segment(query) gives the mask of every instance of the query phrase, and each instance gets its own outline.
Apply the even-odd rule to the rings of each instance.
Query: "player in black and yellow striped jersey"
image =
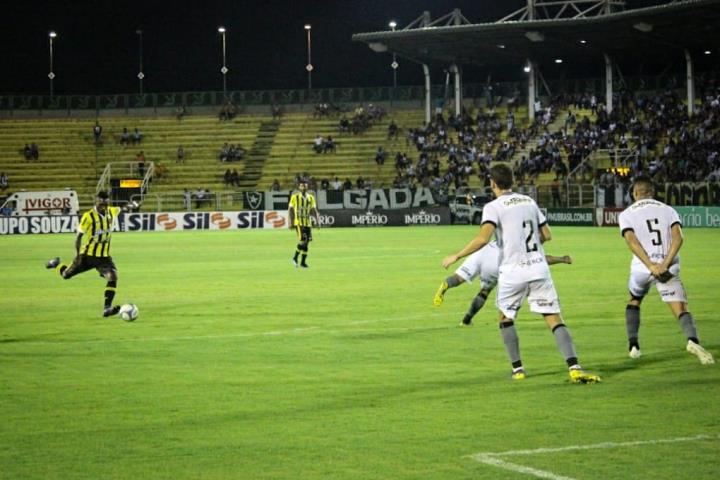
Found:
[[[308,268],[306,261],[309,243],[312,239],[312,219],[315,219],[315,225],[319,227],[319,214],[314,195],[306,191],[308,186],[306,180],[300,180],[298,184],[298,191],[291,196],[288,213],[290,229],[295,229],[299,240],[292,262],[297,267]],[[298,257],[300,257],[300,262],[298,265]]]
[[[120,308],[118,305],[112,305],[116,290],[118,277],[117,270],[110,254],[110,245],[112,230],[118,216],[121,212],[131,210],[138,207],[138,203],[132,202],[127,204],[121,208],[109,206],[109,198],[108,193],[100,190],[95,199],[95,206],[83,214],[80,221],[75,242],[76,255],[71,265],[61,264],[59,256],[47,261],[46,267],[56,269],[63,279],[69,279],[76,275],[95,268],[107,282],[104,292],[104,303],[103,316],[107,317],[118,313]]]

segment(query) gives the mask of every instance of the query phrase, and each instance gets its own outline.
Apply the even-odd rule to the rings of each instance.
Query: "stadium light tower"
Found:
[[[143,31],[139,29],[134,32],[138,35],[139,57],[139,72],[137,76],[139,83],[139,94],[143,96],[143,81],[144,77],[143,68]]]
[[[55,75],[53,71],[53,42],[57,35],[56,31],[50,31],[48,35],[49,37],[49,72],[48,77],[50,81],[50,97],[53,98],[54,94],[54,81]]]
[[[397,87],[397,69],[399,66],[395,52],[393,52],[393,62],[391,63],[391,67],[393,70],[393,93],[391,99],[395,96],[395,92]],[[397,26],[397,22],[395,20],[391,20],[388,25],[394,33]]]
[[[308,75],[308,91],[312,91],[312,74],[313,66],[311,60],[311,32],[312,26],[309,24],[305,24],[304,27],[307,33],[307,46],[308,62],[306,68]]]
[[[224,26],[220,26],[217,30],[222,36],[222,52],[223,62],[222,60],[223,65],[221,69],[221,72],[223,76],[223,94],[224,100],[227,100],[227,88],[226,75],[228,71],[226,64],[226,29]]]

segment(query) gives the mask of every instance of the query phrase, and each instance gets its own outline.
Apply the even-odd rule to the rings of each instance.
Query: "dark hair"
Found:
[[[641,189],[650,193],[654,191],[654,183],[650,176],[644,175],[639,175],[633,179],[633,188],[637,187]]]
[[[97,200],[98,199],[107,200],[109,199],[109,194],[105,191],[99,191],[96,195]]]
[[[504,164],[497,164],[490,168],[490,178],[496,183],[499,188],[504,189],[508,189],[512,187],[513,183],[513,175],[512,171],[510,167]]]

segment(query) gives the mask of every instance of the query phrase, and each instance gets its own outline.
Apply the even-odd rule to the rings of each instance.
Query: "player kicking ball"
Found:
[[[46,262],[46,268],[56,270],[62,278],[67,280],[78,274],[94,269],[107,281],[104,293],[104,299],[103,318],[118,314],[121,306],[112,304],[116,291],[118,276],[117,269],[110,255],[110,238],[118,215],[122,212],[127,212],[139,207],[138,202],[131,202],[122,207],[115,207],[109,206],[109,196],[107,192],[101,190],[95,197],[95,206],[83,214],[80,221],[75,242],[76,256],[70,265],[62,264],[58,256]]]
[[[497,284],[500,260],[499,255],[500,251],[498,247],[497,242],[493,241],[481,249],[468,256],[461,266],[450,276],[442,282],[437,291],[433,300],[435,307],[443,304],[445,292],[449,289],[454,288],[466,282],[470,283],[474,279],[479,277],[481,282],[481,290],[473,299],[467,312],[461,321],[460,326],[472,326],[472,321],[477,312],[482,309],[490,293]],[[560,257],[546,255],[546,260],[549,265],[562,263],[571,264],[573,259],[567,255]]]

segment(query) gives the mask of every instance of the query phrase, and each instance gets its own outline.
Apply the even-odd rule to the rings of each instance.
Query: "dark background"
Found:
[[[221,37],[217,30],[219,24],[227,27],[228,90],[306,88],[307,45],[304,23],[312,23],[313,88],[392,85],[391,54],[375,54],[363,43],[350,41],[353,33],[388,30],[388,21],[396,19],[399,30],[428,10],[434,20],[458,7],[472,23],[494,21],[526,5],[526,0],[350,0],[242,1],[218,0],[163,2],[149,0],[43,1],[1,0],[0,42],[2,69],[0,76],[0,94],[47,94],[49,90],[49,30],[55,30],[59,36],[54,40],[55,94],[134,93],[138,91],[139,52],[138,29],[143,31],[144,92],[223,90],[220,70],[222,64]],[[399,85],[417,85],[423,83],[420,66],[399,59],[398,80]],[[467,69],[465,82],[483,81],[490,72]],[[668,0],[627,0],[628,8],[664,3]],[[589,73],[568,71],[570,77]]]

